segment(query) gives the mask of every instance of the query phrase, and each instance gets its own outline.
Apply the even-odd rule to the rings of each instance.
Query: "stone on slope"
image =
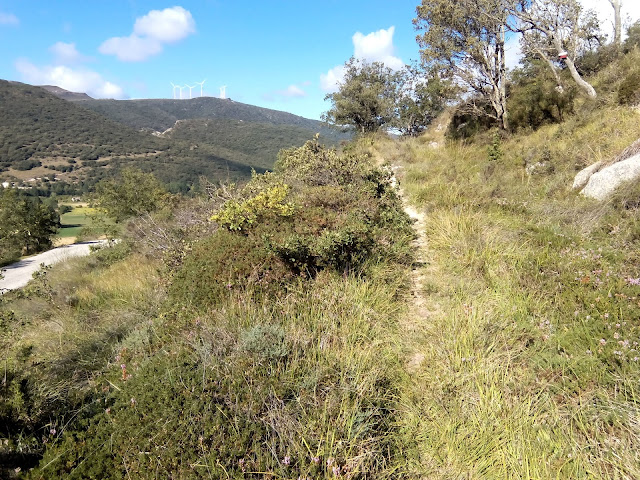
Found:
[[[581,192],[585,196],[599,200],[604,200],[616,190],[622,183],[640,178],[640,153],[627,159],[608,166],[591,175],[587,184]]]
[[[601,160],[597,162],[588,166],[579,172],[576,176],[574,180],[572,188],[575,189],[582,189],[588,182],[591,176],[600,169],[603,163]]]

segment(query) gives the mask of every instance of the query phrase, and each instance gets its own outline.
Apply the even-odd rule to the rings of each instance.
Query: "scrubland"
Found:
[[[640,114],[633,107],[617,105],[617,85],[625,79],[611,66],[593,80],[602,95],[596,103],[577,101],[574,113],[560,123],[504,135],[489,130],[466,140],[450,140],[440,118],[422,138],[394,140],[384,136],[361,138],[338,153],[310,140],[304,147],[283,151],[273,173],[255,176],[245,186],[206,187],[208,198],[187,199],[129,223],[119,245],[40,273],[26,290],[3,296],[0,306],[4,378],[0,393],[5,474],[33,478],[429,478],[575,478],[640,479],[639,345],[640,339],[640,224],[638,220],[640,186],[629,183],[604,203],[585,199],[570,188],[576,171],[598,160],[610,161],[640,136]],[[403,210],[396,179],[406,201],[425,215],[418,233]]]

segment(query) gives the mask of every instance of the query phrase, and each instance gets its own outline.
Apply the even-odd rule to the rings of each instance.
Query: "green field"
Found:
[[[73,210],[70,212],[61,215],[61,227],[56,236],[58,238],[64,238],[77,237],[82,229],[83,227],[92,225],[93,223],[91,216],[95,214],[96,210],[94,208],[85,206],[72,206]]]

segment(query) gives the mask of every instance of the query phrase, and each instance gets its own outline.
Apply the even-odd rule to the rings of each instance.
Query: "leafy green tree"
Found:
[[[425,71],[416,66],[407,66],[397,74],[398,90],[396,96],[396,111],[391,125],[401,132],[404,136],[416,136],[423,132],[428,126],[445,107],[448,100],[452,97],[455,90],[451,83],[441,79],[437,71]]]
[[[122,169],[119,179],[103,180],[96,185],[96,206],[117,222],[121,222],[128,218],[149,213],[161,207],[168,198],[168,193],[161,183],[150,173],[146,173],[133,168]]]
[[[510,74],[510,80],[508,102],[512,129],[527,128],[536,129],[545,124],[562,122],[566,115],[573,112],[574,101],[578,88],[569,81],[567,88],[558,88],[558,80],[554,76],[543,60],[528,55],[521,62],[521,67],[514,69]],[[563,71],[558,73],[562,78],[564,84],[568,73]]]
[[[490,116],[504,129],[508,129],[507,97],[506,92],[507,72],[505,58],[505,45],[509,7],[513,7],[515,0],[423,0],[417,8],[417,17],[413,22],[417,29],[424,32],[417,37],[423,61],[438,70],[444,78],[452,78],[476,97],[490,104],[492,109],[474,108],[475,102],[468,103],[475,113]]]
[[[589,11],[585,12],[578,0],[530,0],[526,2],[520,2],[510,11],[517,20],[517,24],[511,27],[513,31],[522,33],[522,39],[521,43],[525,54],[537,55],[545,61],[555,76],[559,86],[561,87],[559,75],[560,63],[566,66],[576,84],[591,98],[596,98],[597,94],[592,85],[582,78],[575,64],[576,59],[595,44],[601,45],[604,39],[600,32],[597,18],[593,12]]]
[[[22,253],[34,253],[51,247],[51,236],[55,234],[60,224],[60,218],[55,209],[44,203],[37,197],[30,197],[20,194],[16,189],[1,189],[0,194],[0,263],[6,263],[16,259]]]
[[[394,115],[394,111],[397,82],[397,76],[391,69],[380,62],[368,62],[359,60],[352,57],[345,65],[345,73],[344,80],[340,82],[338,92],[325,95],[325,100],[331,100],[332,108],[322,116],[330,124],[342,126],[350,125],[355,127],[361,134],[374,132],[390,122]]]
[[[640,20],[628,27],[627,33],[627,38],[624,44],[624,51],[628,52],[635,47],[640,47]]]

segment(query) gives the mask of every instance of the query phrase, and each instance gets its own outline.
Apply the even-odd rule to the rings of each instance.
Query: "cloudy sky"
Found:
[[[200,95],[201,87],[196,83],[205,80],[203,95],[220,96],[220,86],[226,85],[226,95],[238,101],[291,112],[311,118],[318,118],[328,107],[322,97],[332,90],[341,75],[343,63],[351,56],[384,62],[394,69],[419,57],[412,22],[418,0],[186,0],[164,3],[158,0],[0,0],[0,78],[35,84],[52,84],[100,98],[172,98],[174,91],[169,83],[192,86],[191,95]],[[640,18],[640,0],[623,0],[632,19]],[[608,16],[610,8],[606,0],[581,0]],[[183,88],[182,95],[189,97],[189,88]]]

